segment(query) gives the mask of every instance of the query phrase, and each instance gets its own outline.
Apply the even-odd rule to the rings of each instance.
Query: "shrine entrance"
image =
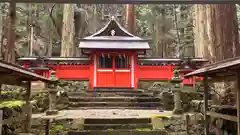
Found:
[[[133,82],[132,79],[134,79],[132,75],[131,76],[133,67],[132,66],[134,62],[134,59],[132,55],[123,53],[103,53],[101,54],[97,54],[96,57],[96,82],[96,87],[105,87],[124,88],[131,88],[133,84],[131,83]]]

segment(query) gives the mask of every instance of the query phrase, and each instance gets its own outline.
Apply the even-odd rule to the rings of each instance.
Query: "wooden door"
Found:
[[[123,88],[130,88],[131,86],[131,68],[130,55],[118,54],[102,54],[97,56],[97,72],[96,79],[97,85],[96,87]]]
[[[97,58],[97,77],[96,75],[97,83],[97,87],[114,87],[115,85],[114,72],[113,67],[114,69],[114,56],[107,54],[101,54],[103,55],[98,55]]]
[[[115,62],[114,60],[115,64],[114,72],[115,82],[115,87],[130,88],[131,86],[131,69],[130,56],[128,55],[121,54],[117,56],[115,56]]]

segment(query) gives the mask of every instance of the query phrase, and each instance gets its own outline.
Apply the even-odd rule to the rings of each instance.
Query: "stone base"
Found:
[[[58,110],[47,110],[46,113],[46,115],[57,115],[58,114]]]
[[[173,114],[182,114],[183,112],[183,110],[181,109],[175,109],[174,107]]]

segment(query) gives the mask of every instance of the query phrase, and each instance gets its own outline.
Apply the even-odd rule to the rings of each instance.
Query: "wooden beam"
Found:
[[[23,86],[24,88],[24,83],[21,82],[25,81],[27,80],[25,80],[19,76],[17,75],[13,76],[12,74],[0,74],[1,78],[0,80],[0,84],[15,85],[19,86]]]
[[[237,85],[237,98],[236,102],[238,103],[236,103],[237,107],[237,126],[238,124],[237,129],[238,135],[240,135],[240,72],[237,72],[237,83],[236,81]]]
[[[225,76],[220,76],[219,74],[215,74],[215,75],[208,76],[211,77],[211,80],[217,82],[222,82],[228,80],[234,80],[235,82],[236,78],[236,74],[227,75]]]
[[[209,111],[207,111],[207,115],[211,117],[225,119],[223,120],[228,120],[233,122],[237,122],[237,117],[235,116],[223,114]]]
[[[205,135],[209,135],[209,125],[208,121],[209,123],[207,114],[208,106],[208,75],[206,75],[208,74],[204,75],[203,83],[204,89],[204,133]]]

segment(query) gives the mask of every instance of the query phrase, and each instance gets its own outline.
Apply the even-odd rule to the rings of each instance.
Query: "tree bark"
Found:
[[[63,18],[62,35],[61,52],[61,56],[64,57],[70,57],[74,55],[74,48],[75,50],[74,43],[74,25],[74,5],[70,4],[64,4],[63,13]]]
[[[201,57],[206,58],[211,62],[215,62],[223,60],[229,58],[235,57],[240,55],[238,28],[236,9],[236,4],[212,4],[210,5],[195,5],[195,27],[194,31],[195,35],[195,52],[197,57]],[[224,97],[228,95],[228,90],[232,91],[236,88],[234,88],[234,82],[230,82],[226,81],[222,83],[214,83],[214,88],[218,94],[219,93],[221,97],[216,96],[214,100],[216,104],[220,104],[224,102]],[[225,104],[231,104],[230,102]]]
[[[233,4],[212,4],[210,5],[195,5],[195,23],[196,21],[195,28],[195,55],[198,56],[207,58],[212,62],[214,62],[222,60],[240,55],[239,44],[238,28],[236,10],[236,6]]]
[[[131,34],[135,34],[136,21],[135,10],[135,5],[133,4],[128,4],[126,8],[126,22],[128,30]]]
[[[8,18],[9,23],[8,23],[7,40],[7,50],[6,48],[4,60],[11,63],[15,63],[15,41],[16,35],[15,30],[16,14],[16,3],[12,2],[11,2],[9,6],[9,10],[8,14],[9,20]]]

